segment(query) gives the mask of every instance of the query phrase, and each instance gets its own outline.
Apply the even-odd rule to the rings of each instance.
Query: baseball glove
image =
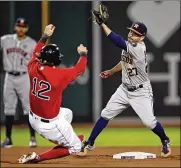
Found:
[[[99,26],[103,23],[106,23],[106,21],[109,17],[109,14],[106,6],[102,5],[99,6],[99,11],[93,10],[92,13],[92,18],[93,22],[97,23]]]

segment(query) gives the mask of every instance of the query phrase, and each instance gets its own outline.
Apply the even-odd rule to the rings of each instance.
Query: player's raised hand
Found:
[[[51,24],[50,24],[46,26],[44,32],[46,34],[49,36],[53,36],[52,35],[55,29],[55,26]]]
[[[113,75],[113,72],[111,70],[107,70],[102,72],[101,72],[99,76],[102,78],[108,78],[108,77]]]
[[[88,52],[87,48],[82,44],[81,44],[77,47],[77,51],[79,54],[83,53],[87,54]]]

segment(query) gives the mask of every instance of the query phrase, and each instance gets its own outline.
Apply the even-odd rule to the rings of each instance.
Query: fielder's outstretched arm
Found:
[[[127,47],[126,42],[123,38],[114,32],[109,28],[108,27],[108,26],[103,23],[101,26],[103,29],[105,33],[112,42],[117,46],[125,50],[126,51],[127,51]]]
[[[112,69],[101,72],[100,75],[101,78],[107,78],[111,76],[115,73],[121,71],[122,67],[121,66],[121,60],[117,65],[112,68]]]
[[[111,69],[110,70],[113,75],[115,73],[121,71],[122,67],[121,66],[121,60],[118,64]]]

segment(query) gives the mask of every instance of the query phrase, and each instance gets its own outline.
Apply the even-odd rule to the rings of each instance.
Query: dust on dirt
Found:
[[[5,148],[1,149],[1,167],[34,167],[32,168],[41,167],[180,167],[180,148],[178,147],[172,147],[172,156],[168,158],[160,158],[160,147],[101,147],[97,148],[93,151],[89,152],[87,156],[83,157],[72,156],[68,156],[64,158],[61,158],[48,161],[44,161],[40,163],[36,164],[20,164],[16,161],[22,154],[26,154],[33,151],[39,154],[39,153],[44,152],[50,148],[44,147],[33,148],[23,147],[12,147],[14,148],[5,149]],[[136,151],[152,153],[153,153],[157,155],[157,159],[132,160],[116,160],[112,158],[113,155],[118,153],[127,152],[133,152]]]

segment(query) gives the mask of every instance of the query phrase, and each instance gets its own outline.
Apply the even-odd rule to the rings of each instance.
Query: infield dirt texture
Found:
[[[100,167],[180,167],[180,127],[164,127],[169,136],[171,140],[172,152],[172,156],[169,158],[159,158],[160,154],[161,146],[159,138],[155,135],[148,129],[144,127],[134,128],[124,128],[123,126],[113,127],[110,124],[101,134],[96,141],[96,149],[88,153],[87,157],[70,156],[53,160],[47,161],[42,162],[38,164],[18,164],[17,159],[22,155],[34,151],[39,154],[48,150],[54,146],[54,145],[37,134],[36,135],[38,146],[37,148],[28,148],[29,138],[29,131],[27,126],[23,126],[13,127],[12,138],[14,147],[9,149],[1,148],[1,167],[34,167],[32,168],[41,167]],[[153,153],[157,155],[157,159],[135,160],[116,160],[112,158],[114,154],[125,152],[135,152],[137,151],[144,152]],[[89,137],[92,128],[92,124],[88,125],[74,125],[75,132],[79,135],[84,134],[86,138]],[[2,126],[1,133],[1,140],[5,139],[5,130]]]
[[[6,149],[2,149],[1,152],[1,167],[34,167],[32,168],[41,167],[180,167],[180,148],[178,147],[172,147],[172,156],[169,158],[160,158],[160,147],[99,147],[97,148],[93,151],[89,152],[87,156],[83,157],[72,156],[68,156],[64,158],[57,159],[49,161],[45,161],[37,164],[18,164],[17,159],[23,154],[34,151],[38,153],[43,152],[49,149],[50,148],[44,147],[33,148],[21,147],[12,147],[14,148]],[[112,158],[113,154],[119,153],[122,152],[127,152],[129,151],[138,151],[154,153],[158,156],[157,157],[156,159],[134,160],[116,160]]]

